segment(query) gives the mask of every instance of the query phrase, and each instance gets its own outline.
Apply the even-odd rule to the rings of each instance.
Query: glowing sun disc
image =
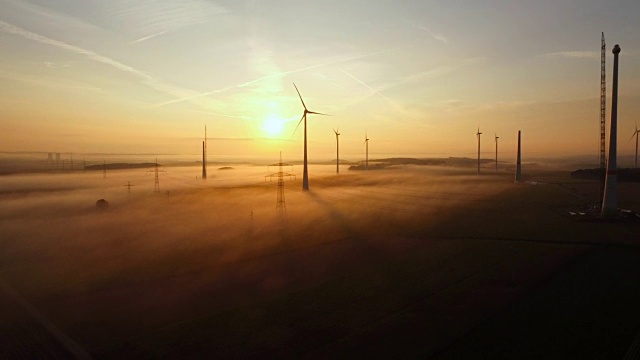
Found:
[[[271,115],[265,119],[262,125],[262,129],[270,136],[275,136],[281,134],[284,129],[284,120],[279,117],[274,115]]]

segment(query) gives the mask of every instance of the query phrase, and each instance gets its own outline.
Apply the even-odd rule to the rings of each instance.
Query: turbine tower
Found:
[[[336,174],[339,174],[339,137],[340,133],[339,132],[339,127],[338,130],[334,129],[333,130],[336,136]]]
[[[498,138],[497,134],[494,134],[495,139],[494,139],[496,147],[495,154],[495,171],[498,171],[498,142],[499,136]]]
[[[159,192],[159,174],[157,158],[156,159],[154,173],[155,177],[154,188],[154,192]]]
[[[521,132],[519,129],[518,134],[517,157],[517,161],[515,178],[515,182],[520,182],[522,177],[521,170]]]
[[[302,121],[304,120],[304,154],[303,177],[303,191],[309,191],[308,174],[307,148],[307,114],[314,114],[327,116],[329,115],[312,111],[309,111],[306,106],[297,87],[294,82],[294,86],[298,94],[302,104],[304,108],[303,114],[294,132],[294,134]]]
[[[370,139],[368,138],[367,133],[366,131],[365,133],[365,139],[364,143],[366,148],[365,167],[366,170],[368,170],[368,144]]]
[[[207,133],[206,124],[205,126],[205,136],[203,141],[202,158],[202,180],[207,179]]]
[[[478,144],[478,148],[477,173],[479,176],[480,172],[480,137],[482,133],[479,130],[479,126],[476,136],[477,134]]]
[[[602,205],[601,216],[604,218],[611,218],[617,216],[617,166],[616,162],[617,152],[617,111],[618,89],[618,64],[619,54],[621,50],[617,43],[612,50],[614,57],[613,74],[612,97],[612,102],[610,126],[609,157],[607,165],[604,194]]]
[[[604,188],[606,165],[605,152],[606,142],[605,138],[606,132],[605,128],[606,116],[606,46],[604,34],[602,31],[601,42],[601,72],[600,95],[600,165],[599,188],[599,195],[601,200],[604,196]]]
[[[631,137],[631,140],[634,136],[636,137],[635,152],[635,166],[633,167],[637,168],[638,166],[638,135],[640,132],[640,131],[637,126],[636,124],[635,131]]]

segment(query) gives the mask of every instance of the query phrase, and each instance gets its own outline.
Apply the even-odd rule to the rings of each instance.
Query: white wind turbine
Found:
[[[482,133],[479,130],[479,126],[476,134],[478,141],[478,154],[477,169],[477,173],[480,174],[480,137]]]
[[[365,130],[365,139],[364,143],[366,148],[365,168],[367,171],[368,169],[368,147],[369,139],[367,135],[367,133]]]
[[[495,171],[498,171],[498,141],[499,137],[494,132],[494,135],[495,139],[494,139],[496,147],[495,154]]]
[[[325,114],[308,110],[303,100],[297,87],[294,82],[294,86],[298,94],[302,104],[304,108],[303,114],[294,132],[294,134],[302,121],[304,120],[304,155],[303,178],[303,191],[309,191],[308,174],[307,147],[307,114],[313,114],[329,116],[328,114]]]

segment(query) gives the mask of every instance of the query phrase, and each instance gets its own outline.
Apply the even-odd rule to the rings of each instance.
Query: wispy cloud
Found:
[[[92,24],[86,22],[80,19],[65,13],[54,10],[52,8],[33,4],[27,1],[19,0],[1,0],[4,4],[3,6],[11,7],[12,8],[6,9],[7,13],[12,13],[12,10],[16,11],[19,13],[26,12],[26,19],[40,24],[45,23],[49,23],[55,26],[63,26],[66,28],[73,28],[77,31],[103,31],[102,29]],[[53,2],[49,2],[51,7],[52,3]],[[4,7],[2,11],[6,11]]]
[[[80,90],[85,91],[102,91],[102,88],[90,85],[85,83],[56,78],[51,78],[35,77],[29,74],[22,74],[12,73],[0,70],[0,78],[18,82],[56,89]]]
[[[176,30],[184,27],[211,21],[215,15],[230,12],[224,7],[216,4],[210,1],[202,0],[183,0],[179,1],[169,0],[147,0],[143,1],[135,0],[112,0],[110,3],[111,12],[110,14],[118,25],[133,33],[149,36],[155,34],[163,33]]]
[[[595,51],[562,51],[564,52],[559,52],[544,54],[540,56],[546,58],[574,58],[593,59],[597,59],[600,57],[600,53]]]

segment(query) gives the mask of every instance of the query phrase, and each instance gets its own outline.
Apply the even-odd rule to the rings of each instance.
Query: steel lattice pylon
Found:
[[[606,46],[604,34],[602,32],[601,43],[601,73],[600,96],[600,169],[600,178],[599,199],[602,199],[604,195],[604,185],[606,166],[606,159],[605,152],[606,142],[605,138],[606,104]]]
[[[284,184],[284,177],[289,177],[289,178],[293,177],[295,180],[295,175],[287,173],[284,173],[283,168],[285,166],[292,166],[282,162],[282,155],[280,151],[280,161],[279,163],[268,165],[271,166],[278,166],[278,172],[270,175],[265,176],[265,182],[267,177],[271,180],[274,176],[278,178],[278,187],[277,196],[276,209],[281,209],[282,211],[286,211],[286,207],[284,189],[285,189]]]
[[[158,192],[160,191],[159,178],[159,173],[162,172],[166,172],[163,170],[159,170],[159,165],[157,160],[156,158],[154,170],[150,170],[154,172],[154,178],[155,176],[154,183],[154,192]]]

